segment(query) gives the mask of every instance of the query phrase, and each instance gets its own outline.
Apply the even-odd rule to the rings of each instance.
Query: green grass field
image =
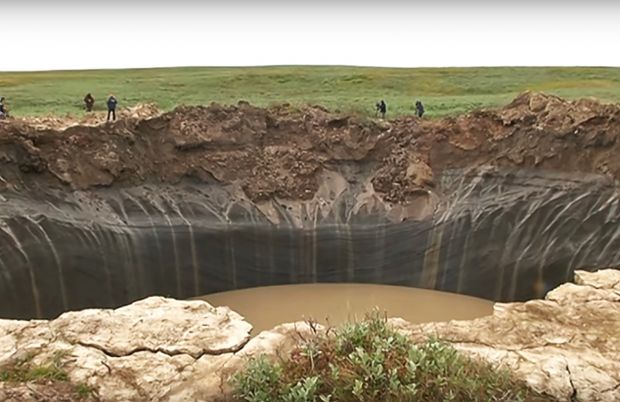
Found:
[[[153,102],[166,110],[181,104],[208,104],[212,102],[231,104],[243,99],[262,106],[278,103],[303,104],[320,104],[332,110],[370,115],[374,114],[374,104],[383,97],[388,105],[388,117],[413,113],[413,104],[416,99],[423,100],[429,116],[440,116],[465,112],[477,108],[507,104],[518,93],[527,90],[540,91],[570,98],[593,96],[607,102],[620,102],[620,68],[434,68],[412,69],[343,67],[282,67],[227,68],[187,68],[9,73],[0,73],[0,95],[5,96],[13,116],[82,113],[82,99],[87,92],[91,92],[97,100],[96,109],[103,109],[105,99],[109,93],[115,94],[123,107],[142,102]]]

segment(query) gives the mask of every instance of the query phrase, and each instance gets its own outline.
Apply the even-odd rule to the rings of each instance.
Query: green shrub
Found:
[[[489,364],[462,356],[452,347],[435,339],[430,339],[420,345],[416,345],[387,325],[387,319],[372,315],[362,322],[347,324],[335,331],[324,335],[317,335],[300,343],[285,360],[273,361],[261,356],[250,361],[246,370],[236,375],[232,381],[236,398],[250,402],[264,402],[279,401],[294,402],[373,401],[416,401],[425,402],[452,401],[456,402],[473,401],[487,402],[496,401],[552,401],[556,399],[535,392],[522,383],[512,378],[508,371],[495,369]]]

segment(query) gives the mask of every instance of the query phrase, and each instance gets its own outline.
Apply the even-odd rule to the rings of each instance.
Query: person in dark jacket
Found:
[[[417,100],[415,104],[416,112],[417,116],[421,118],[425,112],[424,107],[421,101]]]
[[[376,104],[376,110],[381,113],[383,119],[385,119],[386,112],[387,108],[386,104],[383,99],[380,102]]]
[[[107,117],[107,121],[109,121],[111,116],[112,116],[113,120],[116,120],[116,116],[115,112],[116,108],[118,102],[114,95],[110,95],[107,101],[108,112]]]
[[[89,93],[85,96],[84,101],[86,109],[87,112],[91,112],[93,109],[95,101],[94,97],[90,94],[92,93]]]

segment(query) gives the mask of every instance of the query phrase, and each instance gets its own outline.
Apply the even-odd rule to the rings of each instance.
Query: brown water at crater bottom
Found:
[[[492,314],[493,302],[472,297],[443,292],[397,286],[361,284],[303,284],[262,287],[224,292],[203,296],[196,299],[204,300],[215,306],[227,306],[242,315],[254,326],[253,335],[283,323],[312,319],[322,324],[338,325],[344,322],[364,318],[365,314],[377,308],[382,312],[387,312],[387,317],[400,317],[412,323],[419,323],[436,321],[465,320],[481,317]]]

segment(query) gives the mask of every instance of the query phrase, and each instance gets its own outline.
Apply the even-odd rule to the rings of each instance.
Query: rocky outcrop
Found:
[[[467,354],[506,366],[535,389],[555,396],[561,401],[620,401],[620,270],[602,270],[594,273],[578,271],[574,283],[567,283],[549,292],[544,300],[534,300],[523,303],[496,304],[493,316],[470,321],[413,325],[398,319],[392,320],[395,326],[415,340],[421,340],[430,335],[434,335],[453,344],[457,349]]]
[[[158,297],[152,297],[115,310],[87,310],[67,313],[52,321],[0,321],[0,366],[10,366],[32,355],[34,365],[45,365],[56,356],[62,356],[63,367],[72,382],[89,386],[105,401],[163,400],[166,394],[197,370],[210,366],[212,373],[218,373],[218,362],[223,363],[250,341],[251,326],[238,314],[225,307],[213,307],[202,301],[180,301]]]
[[[259,354],[285,356],[299,340],[321,330],[302,323],[284,324],[250,339],[251,325],[229,308],[215,308],[202,301],[180,301],[158,297],[152,297],[115,310],[89,310],[67,313],[52,321],[0,321],[0,367],[5,367],[33,355],[33,362],[43,364],[54,356],[60,356],[71,381],[91,386],[102,401],[216,401],[230,398],[228,379],[244,367],[248,359]],[[391,324],[417,342],[432,334],[451,343],[462,352],[509,368],[536,390],[553,395],[561,401],[620,401],[620,271],[611,269],[590,273],[578,270],[575,283],[567,283],[550,292],[544,300],[534,300],[524,303],[497,304],[493,315],[476,320],[414,325],[399,319],[391,319]],[[12,384],[0,383],[0,400],[10,400]]]

